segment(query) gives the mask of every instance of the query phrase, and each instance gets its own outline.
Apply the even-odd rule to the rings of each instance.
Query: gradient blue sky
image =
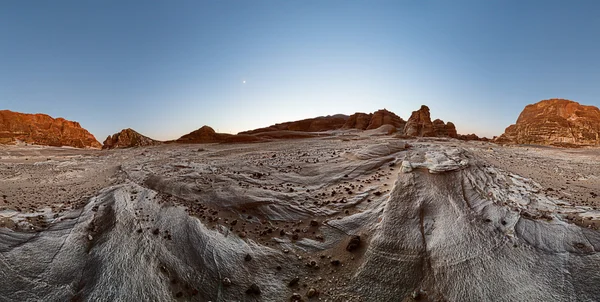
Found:
[[[459,132],[490,136],[501,134],[506,126],[514,122],[525,105],[549,98],[566,98],[590,105],[600,106],[600,1],[333,1],[275,0],[215,1],[15,1],[0,1],[0,109],[32,113],[39,112],[78,121],[101,141],[108,135],[128,127],[156,139],[173,139],[207,124],[221,132],[236,132],[286,121],[338,113],[371,112],[385,107],[406,119],[422,104],[430,106],[432,117],[454,122]]]

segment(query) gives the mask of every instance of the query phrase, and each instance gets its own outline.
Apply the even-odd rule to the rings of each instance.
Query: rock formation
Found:
[[[312,118],[289,122],[282,123],[263,128],[241,132],[238,134],[254,134],[266,132],[279,131],[289,131],[316,132],[340,129],[346,122],[348,116],[340,114],[336,115]]]
[[[342,128],[345,129],[355,129],[366,130],[370,123],[372,118],[373,114],[369,114],[357,112],[358,113],[353,114],[349,117],[345,123]]]
[[[350,116],[345,123],[342,128],[345,129],[352,129],[367,130],[376,129],[384,125],[391,125],[397,128],[403,129],[406,123],[404,120],[394,113],[389,111],[385,109],[381,109],[371,114],[361,113],[356,113]]]
[[[455,138],[459,137],[458,136],[455,126],[452,122],[443,123],[445,122],[439,119],[437,119],[432,122],[433,126],[434,133],[438,136],[445,136]]]
[[[408,136],[419,136],[428,137],[435,136],[433,125],[431,121],[429,108],[423,104],[420,109],[416,111],[413,111],[405,126],[404,130],[404,134]]]
[[[437,119],[433,122],[431,121],[429,108],[423,104],[420,109],[416,111],[413,111],[404,128],[404,135],[408,136],[431,137],[449,137],[456,138],[457,136],[455,125],[451,122],[445,123],[441,120]]]
[[[518,117],[516,124],[510,125],[500,137],[495,140],[499,143],[534,144],[542,145],[569,146],[600,145],[600,111],[597,107],[591,106],[586,106],[569,100],[561,99],[549,99],[533,104],[527,105]]]
[[[216,133],[215,130],[210,127],[205,125],[197,130],[185,135],[178,139],[173,142],[180,143],[229,143],[252,142],[261,141],[262,139],[256,136],[245,134],[239,134],[237,135],[221,133]]]
[[[161,142],[154,140],[143,135],[137,132],[130,128],[126,128],[128,129],[124,129],[120,132],[107,137],[107,138],[103,143],[102,149],[126,148],[135,147],[157,145],[161,143]]]
[[[462,135],[458,135],[458,139],[466,141],[489,141],[491,140],[486,137],[480,137],[473,133],[471,134]]]
[[[7,110],[0,110],[0,144],[14,144],[20,141],[31,144],[54,146],[68,146],[80,148],[90,147],[91,148],[101,148],[102,146],[91,133],[81,127],[79,123],[61,118],[53,118],[45,114],[29,114],[14,112]]]

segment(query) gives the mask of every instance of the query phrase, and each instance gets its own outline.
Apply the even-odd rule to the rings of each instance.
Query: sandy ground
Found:
[[[586,285],[600,280],[600,258],[595,254],[600,247],[599,225],[600,149],[566,149],[531,147],[503,147],[488,143],[438,139],[400,140],[392,137],[352,132],[333,137],[246,144],[167,145],[123,150],[103,151],[42,147],[0,146],[0,276],[12,280],[0,290],[0,301],[42,299],[48,301],[111,299],[222,301],[509,301],[563,301],[600,299],[600,290]],[[572,283],[569,287],[559,286],[556,280]]]

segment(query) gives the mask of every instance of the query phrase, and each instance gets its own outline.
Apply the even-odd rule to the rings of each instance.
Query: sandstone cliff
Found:
[[[561,99],[549,99],[533,104],[527,105],[519,116],[516,123],[506,128],[505,133],[496,139],[496,142],[501,143],[532,144],[562,146],[572,146],[599,145],[600,141],[599,137],[600,131],[600,111],[597,107],[591,106],[586,106],[569,100]]]
[[[112,135],[107,137],[107,138],[103,143],[102,149],[126,148],[135,147],[156,145],[161,144],[161,142],[154,140],[143,135],[137,132],[132,129],[128,128],[129,129],[124,129],[118,133]]]
[[[79,123],[61,118],[53,118],[45,114],[28,114],[15,112],[7,110],[0,110],[0,144],[15,144],[17,141],[21,141],[32,144],[54,146],[68,146],[80,148],[90,147],[93,148],[101,148],[102,146],[91,133],[81,127]]]

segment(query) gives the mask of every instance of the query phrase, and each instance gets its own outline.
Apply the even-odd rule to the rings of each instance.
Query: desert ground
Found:
[[[339,131],[332,136],[245,144],[175,144],[105,151],[33,146],[0,146],[0,301],[454,301],[600,301],[600,209],[600,148],[567,149],[529,146],[500,146],[492,143],[429,138],[407,139],[367,132]]]

